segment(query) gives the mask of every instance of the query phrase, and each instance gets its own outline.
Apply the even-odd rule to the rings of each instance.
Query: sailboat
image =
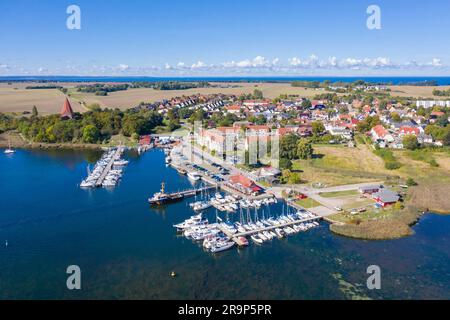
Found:
[[[9,139],[9,147],[3,152],[6,154],[11,154],[15,153],[15,150],[11,148],[11,143]]]

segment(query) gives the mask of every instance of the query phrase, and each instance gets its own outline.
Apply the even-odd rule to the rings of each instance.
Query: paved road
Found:
[[[380,184],[385,183],[381,181],[378,182],[372,182],[356,184],[338,186],[318,189],[316,188],[311,188],[303,186],[294,186],[272,187],[268,189],[268,192],[275,194],[277,197],[281,197],[281,191],[287,189],[291,189],[302,193],[306,195],[310,198],[322,204],[322,206],[311,209],[307,209],[316,214],[324,216],[339,212],[334,208],[341,207],[345,204],[345,200],[340,199],[336,198],[327,198],[320,196],[320,193],[335,192],[344,191],[357,190],[361,187],[375,185]]]

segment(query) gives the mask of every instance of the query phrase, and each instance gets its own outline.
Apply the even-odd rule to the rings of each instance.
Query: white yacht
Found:
[[[213,253],[221,252],[227,250],[231,248],[235,245],[235,243],[230,241],[231,242],[218,242],[213,245],[210,250]]]
[[[258,235],[251,235],[251,237],[249,237],[253,240],[252,241],[258,244],[263,244],[264,241],[260,238],[259,239]]]
[[[196,172],[188,172],[187,174],[188,178],[192,180],[192,181],[196,181],[200,180],[201,176]]]

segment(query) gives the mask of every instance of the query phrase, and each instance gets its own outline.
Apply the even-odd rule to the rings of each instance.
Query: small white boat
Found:
[[[263,241],[267,241],[269,239],[262,233],[258,233],[258,237]]]
[[[126,166],[129,162],[130,161],[124,160],[118,160],[113,162],[114,166]]]
[[[188,172],[187,174],[188,178],[192,180],[192,181],[196,181],[200,180],[201,176],[196,172]]]
[[[11,144],[9,140],[9,147],[6,149],[5,149],[4,153],[7,154],[11,154],[15,153],[15,150],[11,148]]]
[[[207,209],[211,207],[212,206],[210,202],[208,201],[204,201],[199,203],[198,203],[193,206],[193,210],[196,211],[202,211]]]
[[[280,228],[276,228],[275,231],[276,234],[279,239],[280,237],[280,239],[284,237],[284,236],[281,229]]]
[[[80,187],[83,188],[91,188],[95,186],[94,182],[91,182],[84,180],[80,183]]]
[[[251,235],[251,237],[249,238],[253,239],[251,240],[257,244],[263,244],[264,241],[256,235]]]

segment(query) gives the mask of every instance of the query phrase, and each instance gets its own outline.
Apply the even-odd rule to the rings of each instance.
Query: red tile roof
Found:
[[[400,128],[400,133],[409,134],[411,134],[418,135],[420,132],[419,128],[415,127],[412,127],[404,126]]]
[[[254,182],[250,179],[240,174],[229,177],[231,178],[230,179],[230,182],[234,184],[240,184],[245,187],[248,188],[252,188],[256,186]]]
[[[60,115],[63,118],[73,118],[73,110],[69,101],[68,98],[66,98],[62,109]]]
[[[376,126],[372,129],[376,134],[379,138],[382,138],[388,134],[388,132],[382,125],[378,125]]]

